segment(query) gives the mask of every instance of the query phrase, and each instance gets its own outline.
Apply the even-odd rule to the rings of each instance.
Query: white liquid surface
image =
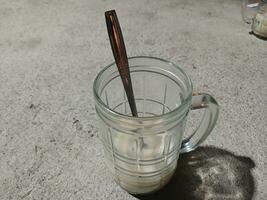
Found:
[[[109,152],[110,156],[108,159],[108,165],[113,172],[115,177],[115,181],[124,189],[131,193],[136,193],[140,194],[147,193],[158,190],[162,187],[169,181],[173,174],[175,170],[178,156],[176,151],[172,147],[172,143],[168,140],[162,136],[156,137],[144,137],[142,140],[131,137],[125,134],[121,134],[121,135],[117,137],[113,137],[113,145],[114,151],[115,156],[113,157]]]
[[[253,32],[258,35],[264,37],[266,37],[267,39],[267,5],[265,5],[265,7],[256,14],[253,21],[252,28]]]

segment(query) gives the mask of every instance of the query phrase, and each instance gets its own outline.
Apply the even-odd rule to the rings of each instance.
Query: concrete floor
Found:
[[[205,0],[201,1],[189,0],[103,1],[91,0],[36,0],[8,1],[0,0],[0,162],[0,200],[17,199],[63,199],[85,200],[116,199],[164,199],[167,195],[169,199],[267,199],[266,155],[267,101],[267,42],[248,34],[249,30],[241,21],[240,0]],[[98,137],[98,131],[92,91],[93,79],[101,68],[113,61],[112,53],[109,44],[104,17],[104,10],[116,9],[123,31],[129,56],[140,55],[150,55],[167,59],[180,65],[193,80],[194,90],[210,93],[217,99],[221,107],[219,120],[211,135],[197,151],[181,156],[176,175],[170,184],[162,192],[146,197],[133,197],[114,183],[104,163],[102,147]],[[203,161],[200,165],[192,166],[187,163],[191,155],[202,155]]]

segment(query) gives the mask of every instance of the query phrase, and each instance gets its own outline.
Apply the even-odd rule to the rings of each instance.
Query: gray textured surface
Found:
[[[138,55],[151,55],[168,59],[180,65],[191,76],[196,91],[204,91],[213,94],[217,99],[221,107],[221,112],[216,128],[203,146],[212,145],[218,149],[204,147],[192,153],[203,157],[197,166],[188,166],[187,161],[191,154],[182,156],[175,180],[158,197],[171,194],[173,199],[249,199],[267,199],[266,155],[267,71],[267,43],[248,34],[249,29],[242,23],[240,13],[240,2],[236,0],[204,0],[200,1],[190,0],[121,1],[73,0],[36,0],[8,1],[0,0],[0,162],[0,199],[65,199],[85,200],[94,199],[136,199],[115,185],[104,165],[102,148],[98,137],[92,92],[93,80],[99,70],[113,60],[107,36],[103,12],[112,8],[116,9],[122,26],[129,56]],[[138,197],[142,199],[156,199],[156,197]]]

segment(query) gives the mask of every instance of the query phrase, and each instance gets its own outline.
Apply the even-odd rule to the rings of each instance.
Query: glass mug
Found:
[[[242,4],[241,11],[242,17],[244,22],[251,25],[252,33],[255,33],[253,34],[262,38],[267,39],[267,0],[242,0]]]
[[[153,192],[163,187],[171,178],[175,171],[179,154],[194,150],[209,135],[215,124],[217,119],[219,110],[218,105],[214,98],[207,94],[200,94],[192,95],[192,84],[189,78],[179,67],[172,63],[158,58],[140,56],[129,58],[129,66],[131,74],[133,88],[138,114],[138,118],[131,116],[131,113],[121,79],[115,63],[111,64],[102,70],[96,77],[93,90],[94,94],[96,111],[99,118],[99,132],[104,148],[105,159],[110,170],[115,180],[119,185],[130,193],[135,194],[143,194]],[[201,109],[205,109],[202,121],[195,132],[189,137],[183,140],[184,133],[188,112],[193,109]]]

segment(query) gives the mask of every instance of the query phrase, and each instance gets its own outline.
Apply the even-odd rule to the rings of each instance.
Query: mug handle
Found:
[[[204,108],[205,110],[202,120],[199,125],[197,129],[195,130],[193,134],[184,140],[182,142],[180,153],[186,153],[191,151],[198,147],[207,137],[215,126],[218,117],[219,111],[219,106],[215,99],[210,95],[209,94],[201,93],[193,93],[192,100],[191,110],[200,109]]]

